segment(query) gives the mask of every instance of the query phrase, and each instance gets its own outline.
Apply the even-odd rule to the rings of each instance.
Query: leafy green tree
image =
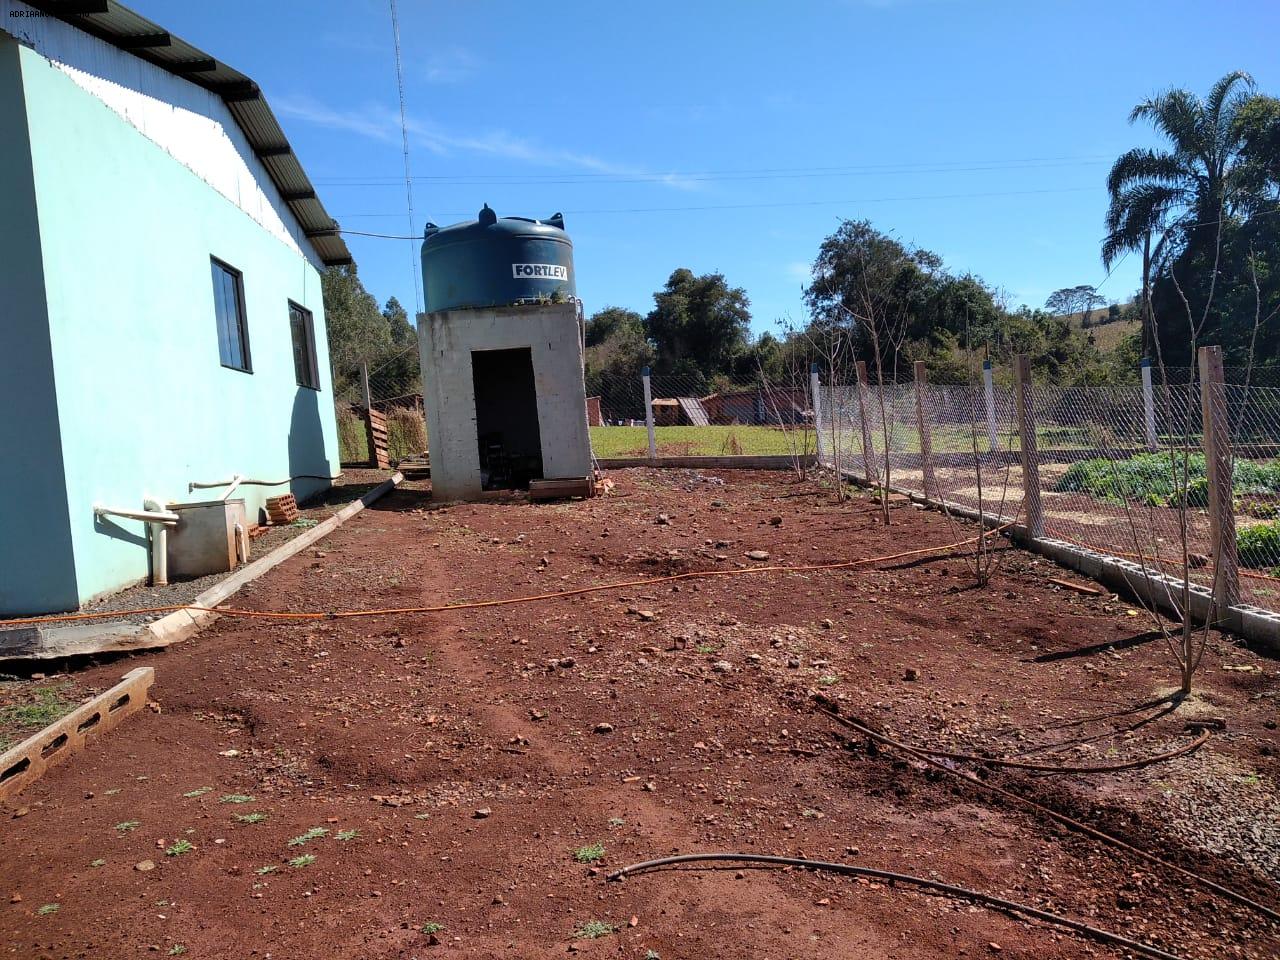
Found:
[[[660,372],[676,374],[697,372],[704,378],[729,372],[737,355],[745,349],[750,320],[749,301],[743,288],[729,286],[723,274],[713,273],[697,276],[685,267],[673,272],[662,290],[654,295],[655,307],[645,319],[645,330],[656,351],[656,363]]]
[[[1248,148],[1259,149],[1268,139],[1265,111],[1252,103],[1253,78],[1242,71],[1232,71],[1216,82],[1204,99],[1184,89],[1172,89],[1141,102],[1131,111],[1130,122],[1148,121],[1168,141],[1165,149],[1135,148],[1118,157],[1107,179],[1110,200],[1102,249],[1102,261],[1109,269],[1124,253],[1143,251],[1144,343],[1152,346],[1157,313],[1151,283],[1157,276],[1169,281],[1178,265],[1206,269],[1215,277],[1222,236],[1230,231],[1233,221],[1257,207],[1260,162],[1249,157]],[[1161,322],[1161,341],[1170,338],[1175,362],[1187,362],[1186,351],[1177,349],[1178,342],[1190,342],[1183,322],[1175,335]],[[1166,289],[1162,297],[1166,307],[1160,321],[1174,319],[1175,290]],[[1211,294],[1203,289],[1203,306],[1211,305]]]
[[[585,355],[585,379],[587,395],[600,397],[603,417],[610,420],[645,417],[641,383],[642,368],[653,364],[656,354],[639,327],[629,324],[617,324],[606,339],[587,347]]]
[[[628,331],[644,337],[644,317],[637,312],[619,307],[607,306],[591,316],[586,322],[586,347],[599,346],[620,331]]]
[[[331,362],[336,394],[351,393],[353,385],[358,383],[358,371],[362,362],[375,366],[378,358],[384,355],[392,343],[387,320],[379,310],[377,300],[364,288],[354,264],[328,268],[322,275],[322,291]]]
[[[382,311],[388,330],[389,344],[371,367],[376,373],[370,378],[376,385],[377,399],[409,398],[421,392],[420,362],[416,327],[409,322],[407,312],[394,295],[386,303]]]

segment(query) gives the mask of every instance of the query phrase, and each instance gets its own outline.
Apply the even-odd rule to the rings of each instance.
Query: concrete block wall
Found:
[[[582,343],[576,308],[572,303],[442,311],[427,316],[419,333],[434,496],[443,500],[472,498],[482,493],[471,355],[473,351],[528,348],[531,352],[537,401],[544,479],[558,479],[587,476],[591,470],[591,452],[587,426]]]

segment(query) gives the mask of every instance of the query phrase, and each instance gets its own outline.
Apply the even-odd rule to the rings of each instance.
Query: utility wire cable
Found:
[[[567,215],[692,212],[707,211],[821,206],[830,205],[849,205],[896,202],[1008,197],[1085,192],[1092,191],[1092,187],[1054,188],[1019,191],[996,191],[965,193],[801,201],[785,201],[757,203],[638,207],[624,208],[567,210],[563,212]],[[419,238],[397,235],[341,229],[340,234],[399,240]],[[441,215],[445,217],[466,217],[470,214],[453,213]],[[371,216],[364,214],[349,214],[348,217]]]
[[[416,226],[413,205],[413,195],[403,76],[397,6],[396,0],[389,0],[394,43],[395,65],[397,81],[401,125],[404,178],[410,241],[417,238],[412,236]],[[411,243],[409,247],[411,267],[414,280],[415,306],[415,316],[423,310],[423,293],[420,281],[416,247]]]

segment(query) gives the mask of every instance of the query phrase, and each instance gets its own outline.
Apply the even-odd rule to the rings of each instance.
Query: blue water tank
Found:
[[[426,312],[463,308],[493,307],[576,297],[572,244],[559,213],[543,221],[519,217],[499,217],[486,203],[476,219],[441,228],[429,222],[426,226],[421,253]]]

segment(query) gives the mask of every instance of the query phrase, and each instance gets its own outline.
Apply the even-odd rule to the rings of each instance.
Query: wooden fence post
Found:
[[[1206,346],[1199,349],[1203,430],[1203,445],[1209,489],[1210,529],[1215,570],[1213,593],[1216,616],[1221,620],[1228,607],[1239,604],[1241,599],[1233,497],[1233,467],[1229,419],[1226,400],[1221,346]]]
[[[652,462],[657,460],[657,452],[651,386],[650,371],[649,366],[643,366],[642,371],[642,385],[645,408],[645,418],[647,433],[649,458]]]
[[[914,382],[917,420],[924,495],[928,499],[937,499],[938,495],[932,453],[930,420],[926,413],[924,395],[927,388],[927,376],[926,363],[922,361],[914,361]]]
[[[861,436],[864,459],[864,477],[868,484],[874,485],[878,483],[878,467],[874,468],[872,459],[873,451],[868,420],[868,373],[866,361],[856,361],[857,392],[861,430]]]
[[[1019,427],[1020,451],[1023,479],[1025,523],[1028,535],[1033,539],[1039,539],[1045,536],[1043,517],[1032,387],[1030,357],[1024,353],[1015,356],[1016,402]]]
[[[362,406],[367,412],[371,407],[371,396],[367,363],[362,362],[360,366],[361,389],[362,393]]]
[[[821,422],[821,406],[820,393],[821,387],[818,362],[811,363],[810,378],[811,406],[815,432],[815,449],[819,467],[823,464],[824,450]],[[836,467],[838,470],[838,463],[834,463]]]

